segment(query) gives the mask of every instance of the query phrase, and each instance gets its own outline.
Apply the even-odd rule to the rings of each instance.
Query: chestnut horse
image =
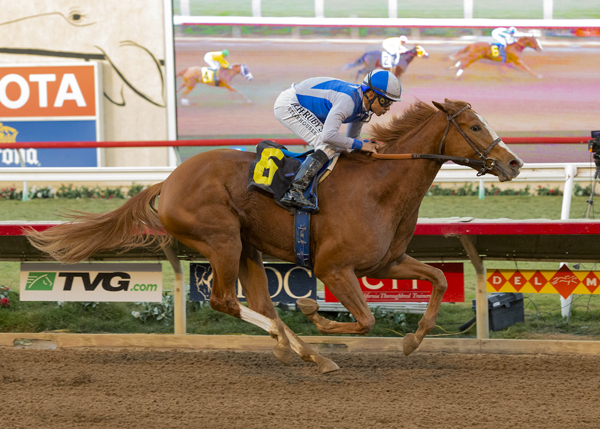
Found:
[[[190,67],[178,73],[175,77],[182,77],[183,81],[179,88],[178,87],[177,92],[185,88],[185,89],[181,95],[182,98],[189,94],[195,87],[197,82],[212,86],[224,87],[239,94],[248,102],[252,102],[249,98],[230,85],[231,80],[237,75],[240,74],[249,81],[253,79],[253,75],[245,64],[236,64],[228,68],[219,68],[216,72],[216,78],[207,83],[203,82],[203,69],[208,70],[214,70],[207,67],[202,67],[196,66]]]
[[[343,69],[346,70],[363,64],[363,68],[359,69],[355,77],[356,82],[357,81],[368,73],[378,68],[383,68],[381,62],[382,50],[368,51],[355,61],[344,66]],[[408,66],[414,58],[419,57],[428,58],[429,54],[420,46],[417,45],[412,49],[401,54],[398,64],[389,70],[400,80],[401,75],[406,72]]]
[[[482,59],[486,59],[501,63],[502,58],[497,51],[497,46],[483,42],[476,42],[462,49],[450,58],[459,60],[449,69],[458,69],[456,73],[457,78],[462,75],[464,69],[473,63]],[[522,53],[525,48],[529,47],[538,51],[544,50],[536,37],[531,36],[519,38],[515,43],[511,44],[506,47],[506,64],[512,64],[538,78],[542,78],[542,75],[536,73],[527,66],[520,58]]]
[[[372,137],[381,143],[378,153],[372,156],[364,152],[342,154],[332,174],[321,183],[319,191],[320,211],[312,216],[310,235],[310,254],[314,273],[355,317],[355,322],[332,321],[319,315],[317,302],[309,299],[297,300],[302,311],[324,334],[366,334],[373,328],[375,321],[359,285],[358,278],[365,276],[377,279],[422,279],[432,283],[431,299],[415,334],[408,333],[403,341],[403,352],[408,355],[418,348],[424,337],[433,329],[447,283],[442,271],[408,256],[405,252],[415,230],[421,202],[444,162],[451,160],[478,170],[480,174],[491,173],[505,182],[519,175],[522,162],[501,140],[484,119],[467,102],[447,100],[434,106],[418,101],[385,125],[378,124],[371,127]],[[171,236],[205,256],[213,269],[213,287],[210,299],[210,307],[258,326],[270,334],[277,342],[273,352],[280,361],[289,363],[292,349],[305,361],[316,363],[321,373],[340,369],[334,362],[320,355],[281,321],[270,299],[262,254],[267,254],[284,261],[295,262],[294,217],[275,203],[271,196],[248,188],[249,168],[256,154],[237,150],[221,149],[198,154],[178,166],[164,182],[151,186],[114,211],[103,214],[82,214],[70,222],[58,225],[40,233],[30,232],[29,238],[32,244],[61,262],[70,263],[81,261],[100,251],[112,249],[125,249],[158,240],[164,242]],[[237,298],[236,279],[240,281],[249,306],[241,305]],[[163,230],[167,235],[151,234]]]

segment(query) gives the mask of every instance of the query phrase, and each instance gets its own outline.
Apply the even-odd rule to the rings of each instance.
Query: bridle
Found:
[[[439,160],[444,162],[451,161],[461,165],[465,165],[473,167],[478,170],[477,176],[481,176],[492,171],[496,163],[496,160],[487,156],[496,145],[503,140],[499,137],[496,139],[486,148],[482,148],[470,138],[467,135],[460,127],[456,121],[456,117],[472,107],[468,104],[452,115],[446,113],[447,125],[443,136],[439,145],[439,154],[381,154],[373,153],[372,156],[378,159],[430,159]],[[443,155],[445,139],[449,131],[451,122],[475,152],[479,159],[474,159]]]

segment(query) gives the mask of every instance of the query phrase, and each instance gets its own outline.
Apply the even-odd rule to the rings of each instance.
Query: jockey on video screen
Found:
[[[385,51],[382,56],[382,67],[386,68],[390,68],[398,64],[401,54],[405,53],[408,49],[404,45],[409,41],[405,35],[402,35],[398,37],[391,37],[386,39],[382,42],[382,46]]]
[[[507,46],[516,42],[516,38],[527,35],[526,33],[520,33],[514,26],[509,28],[500,27],[492,30],[491,36],[498,42],[500,50],[500,54],[502,57],[502,61],[506,63],[506,48]]]
[[[228,56],[229,53],[227,49],[220,51],[215,51],[206,53],[204,57],[204,61],[208,64],[210,68],[214,69],[218,69],[222,67],[225,68],[229,68],[229,63],[223,58]]]

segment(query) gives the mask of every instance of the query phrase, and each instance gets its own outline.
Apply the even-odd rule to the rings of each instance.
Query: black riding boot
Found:
[[[312,180],[320,170],[329,160],[328,156],[321,150],[317,150],[312,154],[308,156],[301,166],[294,179],[290,188],[285,195],[281,198],[280,203],[287,207],[296,207],[300,208],[313,205],[313,203],[304,197],[303,193],[310,184]]]

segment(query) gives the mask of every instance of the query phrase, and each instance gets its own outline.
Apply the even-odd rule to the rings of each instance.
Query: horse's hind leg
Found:
[[[320,373],[327,373],[340,368],[332,361],[320,355],[310,346],[306,344],[288,327],[279,319],[269,295],[268,286],[268,281],[263,264],[261,253],[250,245],[244,244],[240,261],[239,278],[250,309],[270,319],[274,320],[280,332],[285,332],[284,341],[278,338],[278,344],[274,350],[275,356],[284,363],[288,363],[290,359],[290,346],[304,361],[317,363]]]
[[[465,69],[475,61],[476,60],[470,59],[472,58],[468,58],[463,60],[459,60],[452,68],[458,69],[455,76],[457,78],[461,76]]]
[[[185,235],[173,234],[178,240],[207,257],[213,270],[213,279],[210,304],[213,309],[236,317],[262,328],[278,341],[278,348],[284,350],[290,346],[285,333],[273,318],[268,317],[244,306],[237,300],[236,287],[242,249],[242,244],[239,235],[235,236],[225,232],[212,234],[209,239],[205,238],[201,240]],[[226,218],[222,215],[221,219]]]

